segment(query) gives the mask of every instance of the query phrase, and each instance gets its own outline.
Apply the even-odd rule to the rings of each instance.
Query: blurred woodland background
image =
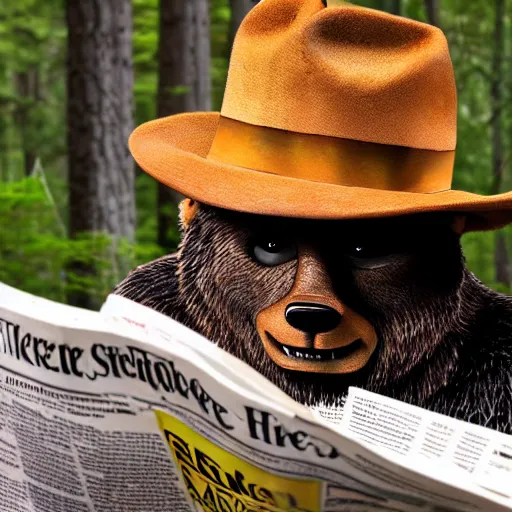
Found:
[[[134,126],[148,120],[185,111],[220,109],[233,36],[243,16],[257,2],[241,0],[1,0],[0,13],[0,280],[35,294],[86,307],[98,307],[113,285],[123,278],[130,268],[174,250],[179,239],[176,218],[178,197],[136,168],[127,150],[127,139]],[[458,147],[454,187],[489,195],[511,190],[512,150],[512,33],[510,0],[357,0],[353,2],[437,25],[447,34],[456,73],[459,97]],[[491,233],[468,234],[463,239],[469,265],[479,278],[498,290],[511,292],[512,229]]]

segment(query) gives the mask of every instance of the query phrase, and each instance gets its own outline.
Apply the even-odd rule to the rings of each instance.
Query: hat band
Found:
[[[305,134],[249,124],[221,116],[219,122],[218,128],[207,158],[222,163],[287,177],[337,185],[419,193],[432,193],[450,189],[451,185],[455,156],[455,151],[436,151],[373,143],[319,135]]]

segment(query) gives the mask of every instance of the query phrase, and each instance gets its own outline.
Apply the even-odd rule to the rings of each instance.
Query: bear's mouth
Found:
[[[349,345],[332,349],[321,349],[298,347],[286,345],[276,340],[269,332],[265,331],[265,333],[270,342],[282,353],[289,358],[311,362],[323,362],[344,359],[362,347],[363,343],[361,339],[358,339],[349,344]]]

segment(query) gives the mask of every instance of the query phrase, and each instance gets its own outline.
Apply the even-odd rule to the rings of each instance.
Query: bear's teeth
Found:
[[[268,334],[269,338],[276,344],[287,357],[291,358],[316,361],[334,361],[345,357],[350,354],[361,346],[361,340],[357,340],[346,347],[341,347],[334,349],[325,349],[303,348],[303,351],[299,350],[298,347],[287,346],[278,342]]]
[[[323,351],[326,353],[316,353],[302,352],[296,349],[285,345],[281,345],[281,347],[286,356],[292,358],[308,360],[315,360],[319,361],[330,360],[335,360],[336,358],[334,350],[329,350]]]

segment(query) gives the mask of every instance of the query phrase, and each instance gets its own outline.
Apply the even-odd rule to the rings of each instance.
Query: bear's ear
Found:
[[[179,217],[182,229],[186,230],[198,211],[199,205],[198,201],[188,198],[187,198],[180,202],[179,209]]]
[[[464,233],[466,225],[466,221],[467,219],[465,215],[455,215],[452,220],[451,227],[451,228],[456,234],[460,236]]]

